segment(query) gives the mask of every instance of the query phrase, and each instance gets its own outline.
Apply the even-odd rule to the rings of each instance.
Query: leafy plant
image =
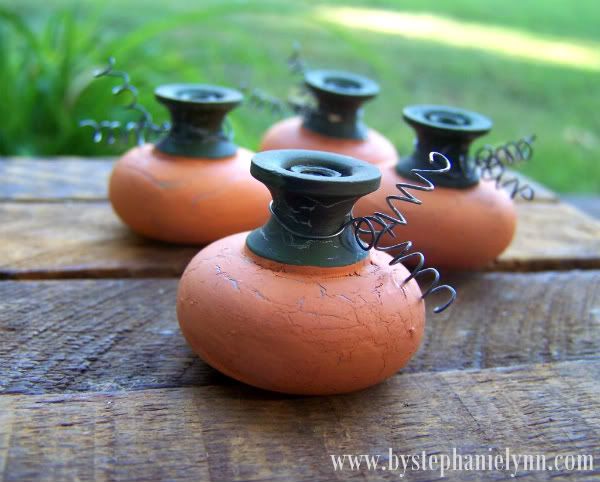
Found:
[[[176,82],[185,80],[202,81],[201,69],[192,65],[174,51],[169,51],[168,55],[156,54],[156,39],[164,32],[223,13],[230,13],[237,2],[229,2],[225,5],[205,3],[204,8],[191,14],[176,15],[150,22],[126,34],[116,35],[89,18],[100,18],[96,15],[81,18],[71,9],[52,14],[37,25],[11,10],[0,6],[0,117],[0,155],[93,155],[112,154],[124,148],[93,144],[89,130],[78,126],[79,121],[86,118],[123,120],[131,113],[119,108],[119,101],[111,95],[111,81],[106,79],[94,80],[94,69],[104,66],[111,55],[116,57],[120,68],[129,72],[135,85],[140,89],[140,100],[162,119],[167,115],[152,99],[153,87],[164,81],[165,74],[177,73]]]
[[[0,9],[0,114],[3,120],[0,130],[0,153],[24,155],[62,153],[76,142],[77,128],[74,117],[78,104],[83,93],[90,85],[93,57],[88,54],[95,50],[94,31],[78,23],[71,12],[57,13],[48,18],[43,27],[36,30],[16,14],[6,9]]]

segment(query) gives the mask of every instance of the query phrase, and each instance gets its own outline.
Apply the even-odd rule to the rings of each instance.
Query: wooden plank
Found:
[[[562,195],[561,197],[563,201],[569,204],[574,206],[581,211],[597,219],[600,219],[600,195],[584,195],[570,194],[568,195]]]
[[[529,184],[535,192],[533,202],[559,202],[559,196],[555,193],[543,185],[518,171],[509,169],[504,179],[509,179],[512,177],[516,177],[519,179],[520,185]],[[518,203],[525,203],[530,202],[518,196],[514,199]]]
[[[518,271],[557,270],[600,267],[600,222],[565,203],[528,203],[518,205],[518,223],[515,238],[510,246],[490,269],[495,270]]]
[[[0,218],[4,220],[0,237],[0,278],[18,279],[151,276],[179,276],[191,258],[200,248],[174,246],[145,240],[132,234],[116,217],[107,202],[71,203],[0,203]],[[526,271],[600,268],[600,223],[565,204],[541,203],[519,204],[519,222],[515,241],[490,269],[504,271]]]
[[[134,280],[85,280],[18,282],[7,281],[0,283],[0,340],[0,393],[37,393],[71,391],[102,391],[235,383],[205,365],[191,352],[180,333],[175,314],[177,280],[155,279]],[[508,274],[504,273],[475,274],[452,280],[460,295],[454,307],[439,315],[432,314],[430,303],[425,337],[420,351],[403,372],[440,371],[465,368],[486,368],[532,362],[543,362],[600,357],[600,270],[565,273]]]
[[[30,282],[1,282],[0,290],[3,309],[0,315],[0,331],[3,342],[0,347],[0,391],[11,393],[35,393],[83,390],[101,391],[214,383],[221,376],[203,364],[188,348],[178,328],[175,314],[176,280],[85,280]]]
[[[151,276],[178,276],[199,248],[195,247],[184,247],[149,241],[135,235],[120,222],[106,201],[85,203],[0,203],[0,218],[2,222],[2,231],[0,235],[0,279],[24,279]]]
[[[106,200],[107,194],[108,179],[113,165],[113,159],[66,157],[45,159],[19,158],[0,158],[0,178],[4,181],[0,195],[0,201],[10,200],[23,201]]]
[[[0,158],[0,178],[4,179],[5,183],[0,194],[0,201],[6,200],[31,201],[92,200],[106,200],[108,180],[114,162],[114,158],[84,158],[76,157],[24,158],[14,157],[12,158]],[[510,170],[508,175],[518,177],[521,183],[531,185],[535,191],[535,197],[534,202],[558,202],[558,196],[546,187],[517,171]],[[526,202],[518,197],[517,202]]]
[[[415,374],[395,377],[377,387],[347,396],[327,397],[293,397],[263,392],[243,386],[168,389],[102,394],[98,393],[0,397],[0,407],[5,419],[0,427],[1,453],[4,459],[3,480],[12,480],[305,480],[400,480],[399,471],[359,469],[334,472],[331,455],[356,454],[381,455],[380,464],[387,467],[389,448],[396,454],[451,454],[454,447],[460,455],[504,455],[508,447],[512,454],[544,454],[550,466],[558,454],[597,454],[600,431],[600,360],[592,360],[473,371]],[[600,475],[597,459],[594,470],[584,472],[517,470],[516,475],[531,480],[566,480],[596,480]],[[512,471],[448,472],[449,480],[512,480]],[[408,470],[404,478],[411,480],[438,480],[440,471]]]

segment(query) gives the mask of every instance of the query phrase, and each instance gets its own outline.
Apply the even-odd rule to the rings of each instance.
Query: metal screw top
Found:
[[[217,158],[229,157],[236,153],[238,147],[231,141],[231,135],[224,129],[225,116],[243,100],[243,95],[237,90],[213,85],[195,84],[169,84],[160,86],[155,91],[155,98],[169,109],[171,116],[171,128],[167,136],[157,143],[156,148],[160,151],[165,153],[184,157]]]
[[[490,119],[478,113],[454,107],[438,105],[413,105],[406,107],[403,111],[403,116],[406,122],[416,131],[415,150],[410,156],[399,160],[396,169],[398,173],[404,176],[408,176],[413,168],[427,168],[429,152],[435,151],[440,152],[450,159],[452,167],[448,173],[433,176],[432,181],[439,186],[455,188],[466,188],[478,183],[479,175],[473,159],[469,157],[469,147],[475,139],[489,132],[494,124]]]
[[[366,138],[367,128],[361,119],[362,115],[361,107],[363,103],[375,97],[379,92],[379,85],[369,78],[343,71],[327,70],[310,70],[305,75],[305,84],[314,95],[318,104],[316,109],[311,109],[305,114],[304,127],[326,136],[361,140]]]
[[[259,256],[286,264],[329,267],[354,264],[368,255],[356,242],[352,229],[342,229],[351,218],[352,207],[359,198],[376,190],[380,186],[381,174],[376,167],[365,162],[346,156],[326,152],[303,150],[274,150],[255,154],[251,166],[251,174],[268,187],[273,198],[271,206],[272,216],[266,224],[250,233],[247,239],[248,248]]]

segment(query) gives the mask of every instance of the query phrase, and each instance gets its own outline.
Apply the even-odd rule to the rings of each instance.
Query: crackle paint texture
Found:
[[[265,186],[250,176],[249,169],[252,152],[239,147],[234,156],[217,159],[189,158],[172,156],[159,152],[151,143],[129,150],[116,164],[110,179],[109,195],[114,210],[124,223],[137,233],[147,237],[163,241],[186,244],[205,244],[233,233],[254,228],[264,223],[269,218],[268,205],[271,196]]]
[[[390,257],[385,253],[371,252],[367,258],[350,266],[327,268],[282,264],[255,255],[245,245],[247,233],[240,233],[215,242],[198,253],[184,272],[178,289],[177,312],[182,332],[196,353],[214,368],[238,380],[263,389],[294,394],[317,395],[336,394],[355,391],[374,385],[389,377],[406,364],[418,349],[423,334],[425,319],[424,305],[418,284],[413,280],[403,284],[409,273],[402,265],[389,266]]]
[[[373,129],[368,129],[366,139],[362,140],[338,138],[323,135],[312,131],[302,126],[303,121],[301,117],[293,117],[274,124],[264,135],[259,150],[263,151],[279,149],[306,149],[331,152],[349,156],[374,164],[378,164],[397,160],[397,151],[389,140]]]
[[[481,180],[478,184],[466,189],[447,188],[436,186],[433,192],[425,192],[419,197],[423,204],[403,203],[400,209],[408,223],[396,231],[397,239],[383,238],[381,244],[387,246],[406,240],[412,241],[414,248],[425,255],[426,265],[453,270],[473,270],[485,267],[499,256],[508,246],[512,240],[516,229],[516,210],[513,202],[507,192],[497,188],[494,181]],[[391,212],[385,197],[399,192],[395,184],[408,181],[397,174],[394,162],[384,166],[379,166],[382,172],[382,181],[379,190],[358,200],[354,210],[354,216],[366,216],[376,211]]]

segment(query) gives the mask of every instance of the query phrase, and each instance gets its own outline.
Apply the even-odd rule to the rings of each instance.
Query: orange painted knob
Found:
[[[363,121],[362,105],[376,96],[380,87],[371,79],[348,72],[329,70],[310,70],[305,75],[305,85],[316,101],[316,105],[305,109],[301,118],[295,117],[277,123],[268,130],[262,139],[260,150],[289,149],[305,149],[327,151],[354,157],[374,164],[378,164],[397,159],[397,153],[392,143],[376,131],[367,127]]]
[[[110,179],[109,194],[114,210],[121,219],[136,232],[144,236],[168,242],[188,244],[205,244],[225,236],[260,226],[268,217],[267,204],[269,197],[268,190],[251,176],[249,170],[252,153],[235,145],[224,126],[225,117],[242,99],[242,94],[235,90],[217,86],[197,84],[172,84],[160,86],[155,92],[156,98],[169,109],[171,116],[171,130],[155,145],[148,144],[130,150],[116,164]]]
[[[374,164],[384,164],[388,162],[397,160],[397,151],[389,140],[373,129],[367,129],[366,139],[345,139],[326,136],[305,128],[302,124],[302,117],[293,117],[274,124],[264,135],[260,145],[259,151],[282,149],[305,149],[332,152],[353,157]]]
[[[237,380],[263,389],[294,394],[323,395],[351,392],[374,385],[389,377],[408,362],[417,350],[423,335],[425,319],[424,307],[419,288],[414,280],[403,286],[401,281],[410,274],[402,265],[389,266],[389,255],[375,251],[368,258],[348,266],[323,268],[276,263],[254,255],[245,245],[246,232],[217,241],[203,250],[191,261],[180,282],[177,300],[177,314],[182,332],[193,350],[212,367]]]
[[[181,158],[160,153],[151,143],[131,150],[116,163],[110,179],[109,194],[113,208],[123,222],[140,235],[167,242],[187,244],[206,244],[230,234],[254,228],[265,222],[268,217],[268,201],[270,197],[268,190],[251,176],[249,171],[252,152],[239,147],[235,155],[220,159]]]
[[[343,156],[316,151],[286,150],[260,153],[253,158],[251,173],[268,186],[273,196],[270,219],[265,225],[249,233],[236,234],[212,243],[197,254],[183,273],[177,296],[177,315],[182,332],[194,351],[212,367],[240,381],[260,388],[293,394],[320,395],[344,393],[362,389],[381,382],[406,364],[417,350],[423,335],[425,316],[420,288],[402,264],[390,265],[391,258],[386,253],[366,251],[360,247],[349,224],[351,209],[357,198],[373,191],[379,185],[380,171],[367,163]]]

